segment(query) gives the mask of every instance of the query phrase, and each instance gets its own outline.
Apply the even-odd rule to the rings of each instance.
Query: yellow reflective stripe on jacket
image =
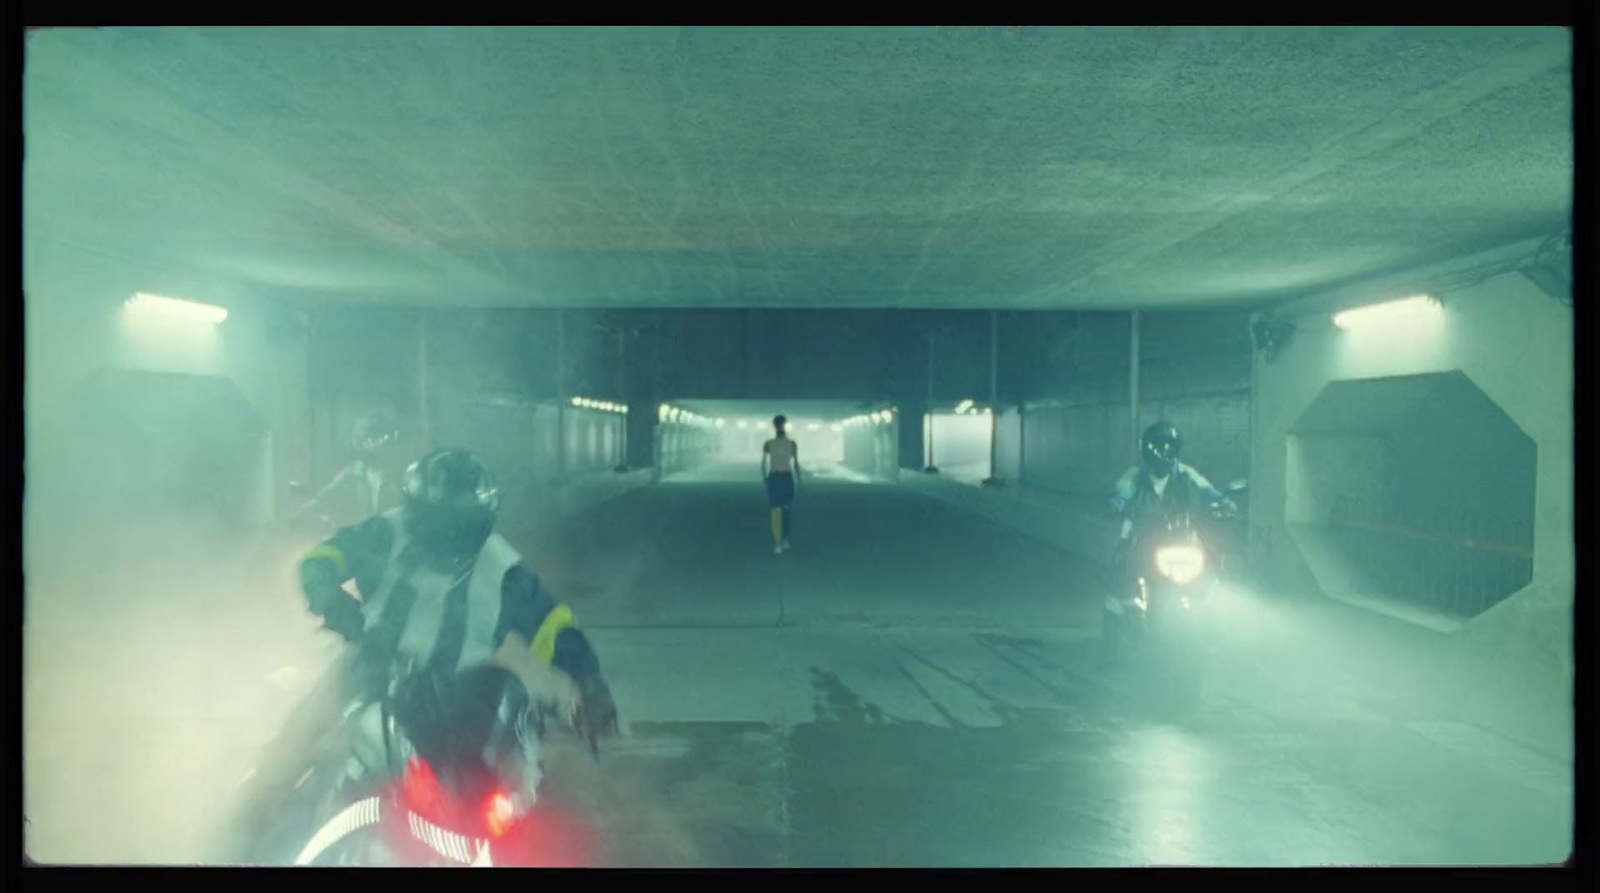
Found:
[[[571,609],[562,603],[550,611],[534,637],[531,647],[532,652],[544,663],[548,665],[553,661],[558,634],[563,630],[577,627],[577,623]]]
[[[330,559],[335,563],[340,580],[349,580],[349,575],[347,559],[343,551],[329,543],[324,543],[309,552],[305,557],[304,562],[320,558]]]

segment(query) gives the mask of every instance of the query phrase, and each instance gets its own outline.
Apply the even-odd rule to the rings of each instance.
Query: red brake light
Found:
[[[439,800],[439,784],[436,776],[427,762],[417,757],[412,757],[407,764],[403,780],[404,789],[411,803],[419,809],[430,810]]]
[[[489,800],[486,812],[486,821],[491,834],[497,837],[504,835],[516,818],[514,804],[509,795],[504,792],[496,792]]]

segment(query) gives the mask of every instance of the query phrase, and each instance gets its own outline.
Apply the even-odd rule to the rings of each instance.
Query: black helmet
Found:
[[[431,563],[443,569],[460,569],[472,564],[492,531],[499,503],[498,485],[484,464],[473,453],[458,449],[443,449],[431,453],[411,464],[404,479],[402,517],[405,533]]]
[[[1174,464],[1180,457],[1182,445],[1182,437],[1177,427],[1170,422],[1160,421],[1146,428],[1141,438],[1141,460],[1148,472],[1156,476],[1165,476],[1171,472]]]
[[[375,412],[358,419],[354,427],[352,438],[352,444],[358,451],[372,453],[397,441],[399,436],[399,427],[393,417],[383,412]]]

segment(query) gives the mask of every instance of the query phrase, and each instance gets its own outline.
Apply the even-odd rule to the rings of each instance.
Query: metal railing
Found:
[[[1531,582],[1533,569],[1533,519],[1516,518],[1481,510],[1446,507],[1405,510],[1351,497],[1335,498],[1325,523],[1341,532],[1349,549],[1374,581],[1399,599],[1458,617],[1471,618],[1497,604]]]

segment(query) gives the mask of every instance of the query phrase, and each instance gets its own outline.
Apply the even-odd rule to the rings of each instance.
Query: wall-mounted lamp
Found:
[[[222,307],[181,299],[160,296],[139,292],[127,299],[125,306],[129,312],[141,315],[157,315],[217,325],[226,320],[229,314],[228,310]]]
[[[1343,311],[1334,315],[1333,322],[1338,328],[1348,331],[1360,328],[1372,328],[1382,325],[1398,328],[1436,317],[1443,310],[1439,300],[1427,295],[1418,295],[1411,297],[1365,306]]]

